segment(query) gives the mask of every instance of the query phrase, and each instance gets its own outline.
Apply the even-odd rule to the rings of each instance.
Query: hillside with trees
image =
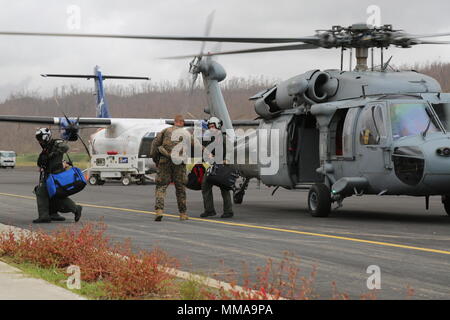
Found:
[[[189,81],[180,81],[176,83],[164,82],[147,84],[143,86],[106,86],[107,97],[110,107],[111,114],[115,117],[128,118],[170,118],[179,113],[183,114],[188,118],[205,118],[204,108],[207,104],[205,93],[201,86],[196,87],[190,95]],[[43,97],[37,92],[26,92],[14,93],[0,105],[0,115],[62,116],[62,108],[70,117],[95,117],[95,98],[92,94],[92,90],[82,90],[76,87],[61,87],[55,89],[51,97]],[[259,78],[231,78],[222,84],[223,91],[232,119],[254,119],[256,116],[252,102],[248,98],[260,91],[273,85],[275,81]],[[34,138],[34,132],[38,126],[32,125],[0,123],[0,149],[14,150],[18,153],[38,152],[39,148]],[[450,63],[434,62],[412,67],[402,66],[398,69],[412,69],[434,77],[441,85],[444,92],[450,92]],[[72,151],[81,153],[84,149],[79,142],[72,144]],[[86,142],[93,129],[81,132]]]

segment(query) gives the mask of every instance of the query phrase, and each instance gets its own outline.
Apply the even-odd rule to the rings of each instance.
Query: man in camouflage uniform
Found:
[[[184,132],[189,135],[188,131],[176,131],[179,130],[184,130],[184,119],[182,115],[177,115],[174,120],[174,126],[165,129],[158,134],[152,144],[151,156],[157,165],[158,170],[157,172],[155,198],[155,208],[157,216],[156,215],[155,221],[161,221],[163,216],[164,204],[164,200],[167,188],[170,183],[174,182],[176,193],[178,207],[180,215],[180,220],[188,220],[188,216],[186,212],[186,193],[185,186],[187,182],[186,166],[185,162],[175,161],[172,150],[182,141],[183,137],[179,135],[179,139],[173,140],[172,136],[175,131],[177,135]]]
[[[63,163],[63,156],[70,149],[63,140],[55,139],[51,139],[51,131],[47,128],[41,128],[36,133],[36,138],[43,149],[38,158],[37,164],[40,169],[40,179],[39,184],[35,189],[39,217],[32,223],[48,223],[52,221],[63,221],[66,219],[58,214],[58,212],[66,213],[71,211],[75,216],[75,222],[78,222],[81,216],[82,207],[76,204],[69,198],[54,198],[50,199],[48,194],[46,182],[49,175],[59,173],[65,170]]]

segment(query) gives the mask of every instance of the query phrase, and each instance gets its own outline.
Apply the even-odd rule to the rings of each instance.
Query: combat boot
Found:
[[[180,213],[180,220],[184,221],[182,220],[188,220],[189,218],[187,214],[185,213]]]
[[[163,211],[161,210],[156,210],[156,214],[155,221],[159,221],[158,222],[162,220],[163,216]]]
[[[80,220],[82,212],[82,206],[78,205],[76,206],[76,210],[74,214],[74,218],[75,222],[78,222]]]
[[[225,213],[221,215],[221,218],[232,218],[234,216],[233,212],[227,212],[229,213]]]
[[[50,219],[53,221],[57,221],[61,222],[66,220],[65,218],[57,213],[52,214],[50,215]]]
[[[207,211],[204,212],[201,214],[200,215],[201,218],[204,218],[213,216],[217,215],[216,214],[215,210],[214,212],[205,212]]]
[[[33,220],[33,223],[37,224],[40,223],[51,223],[52,220],[49,218],[40,218]]]

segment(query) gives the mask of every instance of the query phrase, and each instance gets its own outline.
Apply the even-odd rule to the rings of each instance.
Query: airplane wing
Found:
[[[66,127],[67,121],[64,117],[54,117],[32,116],[3,115],[0,115],[0,122],[8,122],[29,124],[48,125],[54,125]],[[76,123],[81,127],[107,127],[111,125],[111,119],[103,118],[69,118],[70,122]]]

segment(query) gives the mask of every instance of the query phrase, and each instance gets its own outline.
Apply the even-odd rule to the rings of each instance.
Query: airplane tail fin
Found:
[[[111,118],[108,104],[105,95],[103,83],[103,80],[108,79],[115,79],[138,80],[151,80],[147,77],[120,76],[103,75],[101,71],[99,66],[95,66],[93,75],[87,75],[65,74],[41,74],[41,76],[46,77],[74,78],[95,79],[96,101],[96,118]]]

